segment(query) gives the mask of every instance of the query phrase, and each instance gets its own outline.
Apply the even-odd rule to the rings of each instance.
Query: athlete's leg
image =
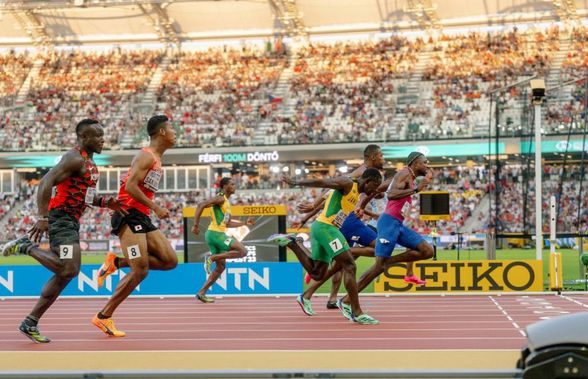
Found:
[[[225,270],[226,264],[226,260],[222,259],[223,260],[216,260],[215,268],[208,277],[203,285],[198,292],[197,295],[199,298],[204,298],[208,289],[215,283]],[[235,243],[239,243],[237,240]]]
[[[126,299],[148,274],[149,270],[149,257],[146,233],[133,233],[128,225],[124,224],[120,229],[119,235],[121,243],[121,248],[126,258],[130,268],[130,272],[119,282],[117,288],[100,313],[104,317],[110,317],[121,303]]]

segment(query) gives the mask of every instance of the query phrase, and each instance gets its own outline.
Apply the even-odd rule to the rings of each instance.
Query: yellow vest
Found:
[[[225,233],[227,227],[226,223],[230,220],[231,205],[228,199],[224,193],[220,193],[219,195],[223,195],[225,200],[221,206],[217,205],[212,206],[211,218],[211,222],[208,229],[209,230]]]
[[[340,228],[347,217],[357,206],[359,199],[358,182],[354,182],[351,191],[345,196],[340,190],[332,190],[326,201],[322,213],[317,217],[317,221]]]

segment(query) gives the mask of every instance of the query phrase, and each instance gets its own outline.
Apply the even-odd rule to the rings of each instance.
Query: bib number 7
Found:
[[[343,248],[343,246],[342,242],[338,239],[334,239],[333,241],[329,242],[329,246],[330,246],[333,252],[336,252]]]

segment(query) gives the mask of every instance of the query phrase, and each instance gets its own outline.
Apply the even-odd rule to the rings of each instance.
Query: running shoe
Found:
[[[117,337],[125,337],[126,333],[117,329],[111,317],[106,319],[102,319],[98,318],[98,315],[95,315],[92,320],[92,323],[106,334],[110,336]]]
[[[304,298],[302,294],[296,298],[296,300],[306,315],[311,316],[316,315],[316,312],[312,310],[312,305],[310,300]]]
[[[34,245],[26,235],[17,239],[7,242],[2,248],[1,252],[3,256],[20,255],[26,255],[29,247]]]
[[[354,316],[353,319],[354,322],[364,325],[374,325],[379,324],[379,321],[368,315],[369,314],[364,313],[364,314],[358,316]]]
[[[36,343],[48,343],[52,341],[49,338],[42,335],[41,335],[39,330],[37,326],[32,326],[28,325],[24,320],[20,325],[19,327],[19,331],[28,338],[32,341]]]
[[[353,318],[351,306],[349,304],[343,303],[342,299],[339,299],[336,304],[337,304],[337,306],[341,311],[345,318],[346,318],[351,321],[353,321]]]
[[[204,261],[204,268],[207,275],[210,275],[212,271],[212,254],[210,253],[206,253]]]
[[[339,309],[339,307],[337,305],[337,301],[328,301],[326,305],[326,308],[329,309]]]
[[[205,295],[196,294],[196,299],[202,302],[203,303],[214,303],[215,301],[214,299]]]
[[[278,244],[280,246],[286,246],[290,244],[291,243],[296,242],[296,236],[293,234],[274,234],[267,238],[268,243],[269,242],[274,242]]]
[[[422,280],[416,276],[414,275],[410,276],[405,276],[404,278],[404,282],[414,284],[418,286],[424,286],[426,283],[426,281]]]
[[[102,287],[105,279],[110,275],[115,272],[116,272],[117,268],[115,265],[116,254],[112,253],[113,252],[108,252],[106,256],[105,260],[100,268],[99,268],[97,277],[98,287]]]

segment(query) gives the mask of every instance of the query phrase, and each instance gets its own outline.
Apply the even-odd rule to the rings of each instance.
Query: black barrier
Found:
[[[263,378],[391,378],[418,378],[425,379],[448,378],[485,378],[489,379],[512,378],[522,378],[522,370],[516,369],[512,370],[441,370],[437,371],[431,370],[378,370],[368,371],[340,370],[326,371],[310,370],[306,371],[284,370],[212,371],[120,371],[88,372],[77,371],[73,372],[1,372],[0,378],[12,378],[29,379],[37,378],[52,379],[56,378],[89,379],[121,379],[138,378],[159,379],[182,378],[220,378],[224,379]]]

